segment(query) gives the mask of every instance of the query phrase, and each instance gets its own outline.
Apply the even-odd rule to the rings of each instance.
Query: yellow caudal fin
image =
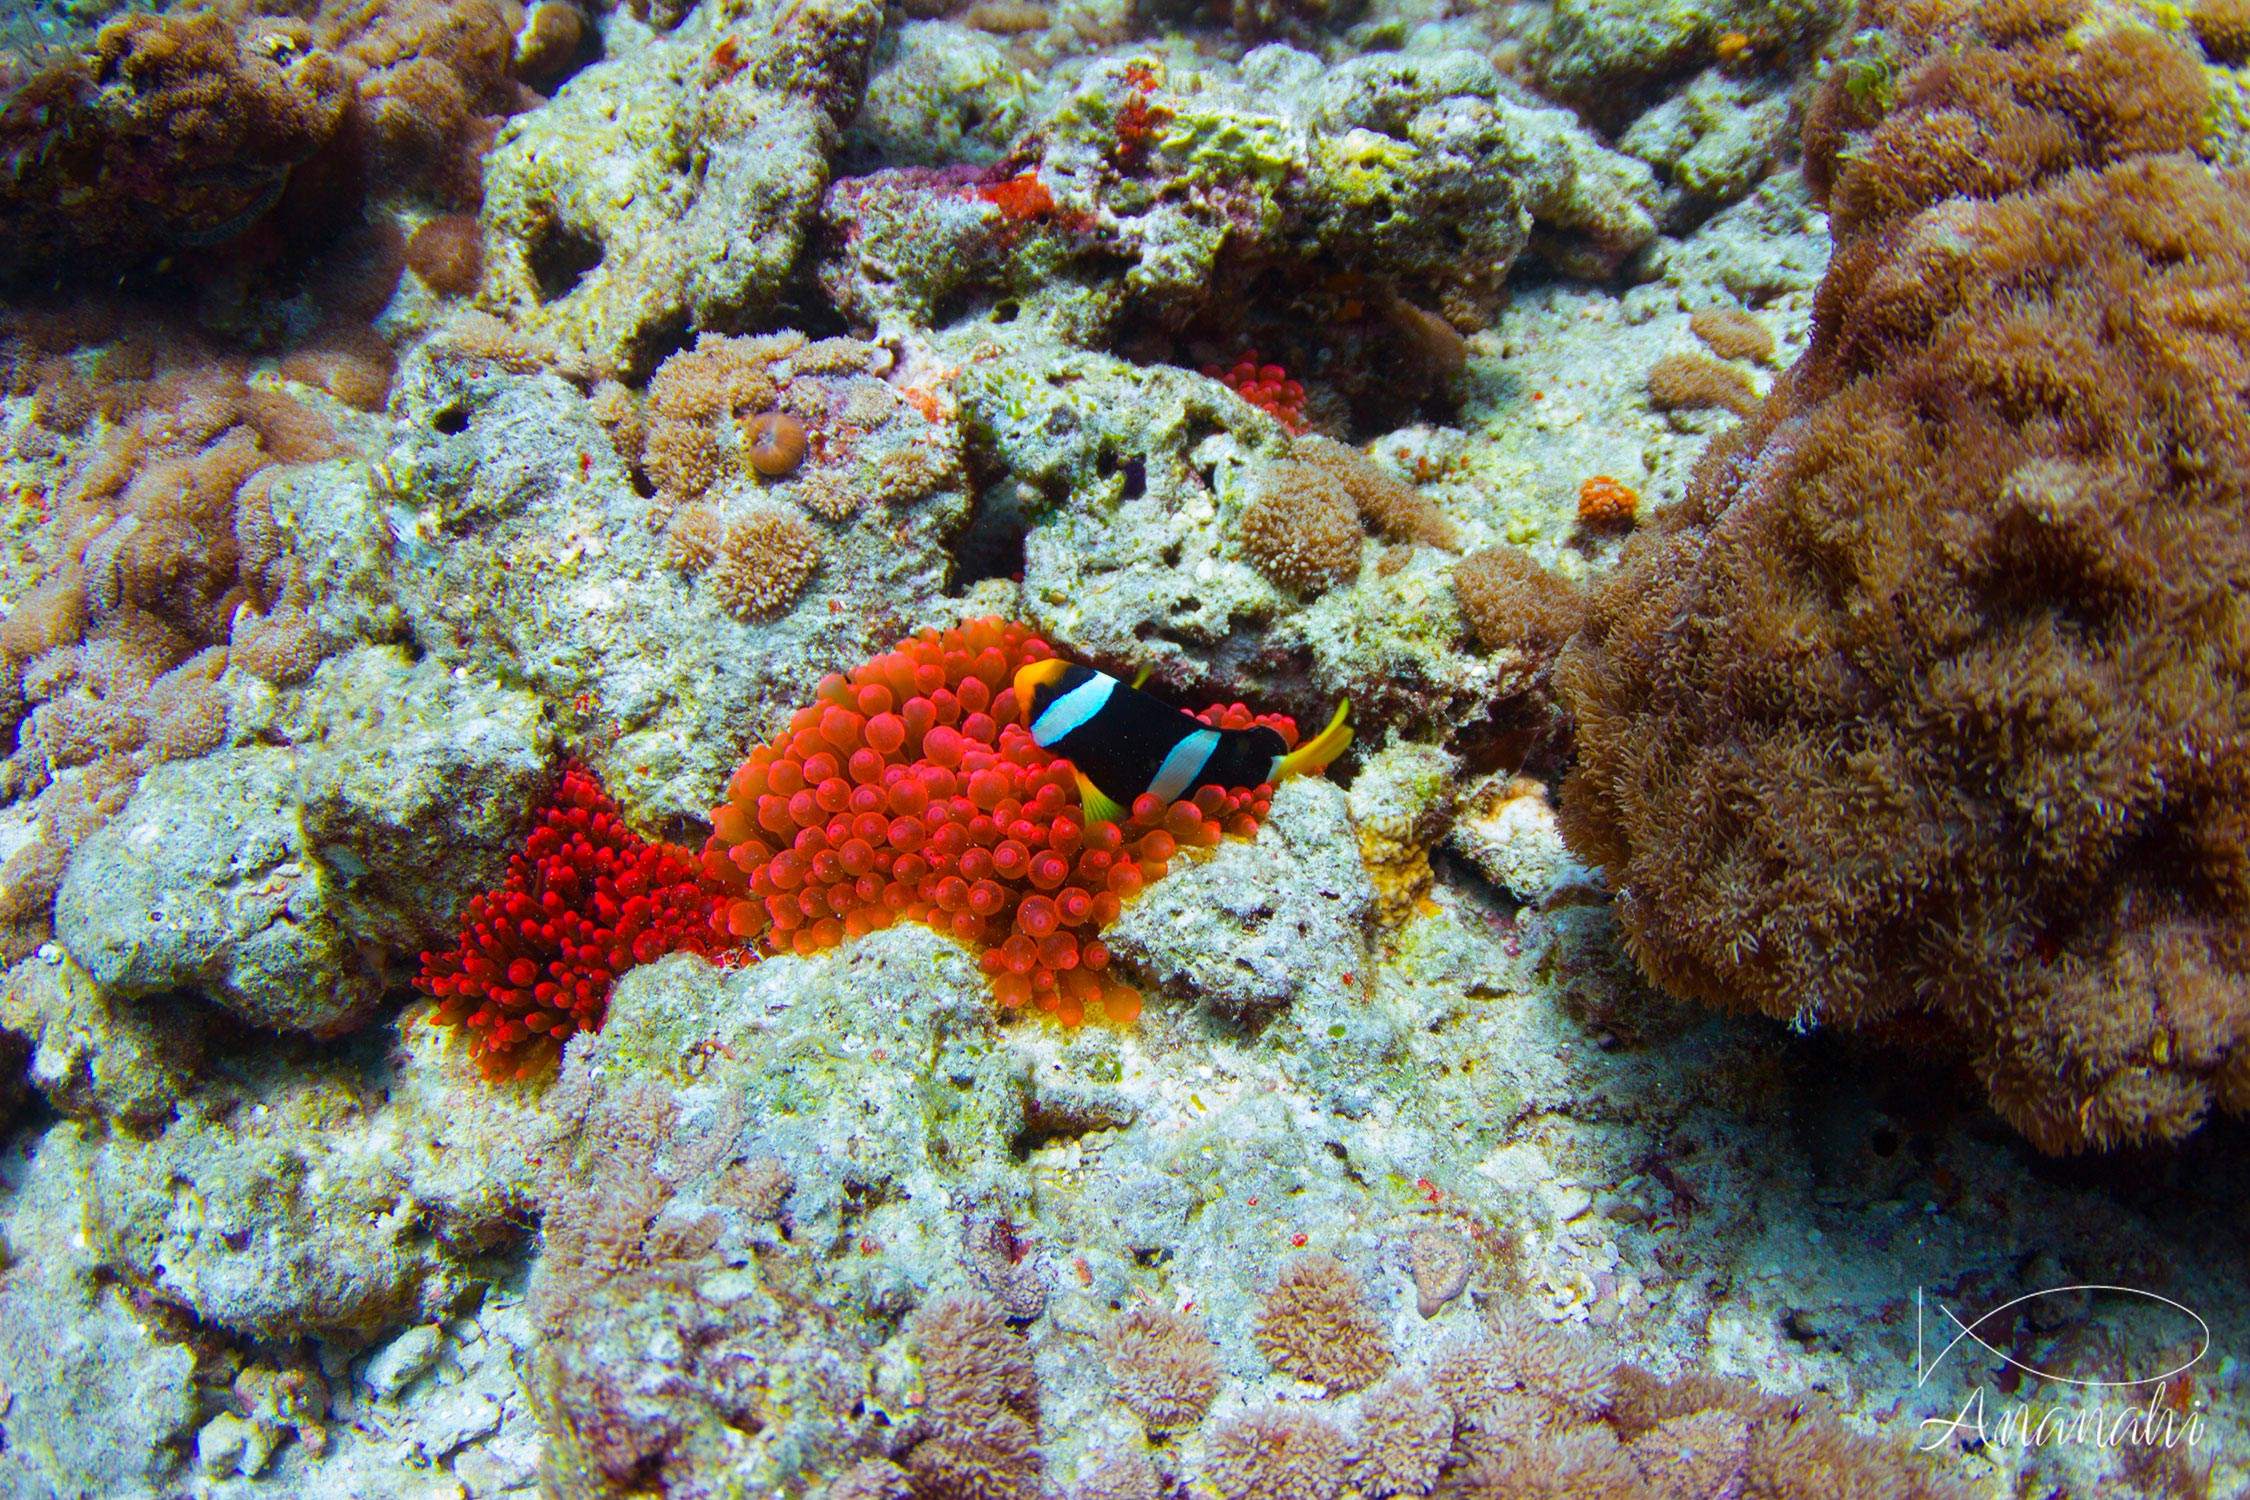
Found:
[[[1130,685],[1136,690],[1142,688],[1153,672],[1153,664],[1146,664],[1137,672]]]
[[[1321,733],[1280,758],[1276,763],[1275,780],[1302,774],[1319,774],[1348,747],[1353,737],[1353,730],[1347,722],[1350,702],[1347,698],[1341,702],[1331,720]]]
[[[1100,790],[1084,773],[1073,768],[1086,821],[1089,825],[1102,822],[1123,824],[1126,816],[1125,810]]]

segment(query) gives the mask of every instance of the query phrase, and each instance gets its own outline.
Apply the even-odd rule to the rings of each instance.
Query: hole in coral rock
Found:
[[[643,382],[669,357],[690,347],[693,341],[693,331],[687,314],[683,311],[641,329],[623,353],[628,379],[637,384]]]
[[[561,299],[576,289],[586,275],[601,264],[605,251],[600,239],[549,217],[542,225],[529,248],[528,263],[541,300],[551,302]]]
[[[468,428],[470,417],[466,407],[456,404],[447,406],[436,413],[431,420],[432,429],[443,435],[458,435]]]
[[[1123,498],[1130,500],[1138,498],[1146,492],[1146,468],[1143,460],[1136,457],[1126,460],[1123,466],[1124,481]]]
[[[989,578],[1021,578],[1025,568],[1025,540],[1031,521],[1020,486],[1005,482],[982,489],[968,525],[954,545],[955,568],[954,591],[962,592]]]
[[[1013,321],[1020,314],[1020,306],[1014,299],[1005,299],[995,305],[992,312],[992,320],[997,323],[1005,323]]]
[[[1896,1154],[1902,1142],[1896,1131],[1883,1126],[1872,1133],[1870,1144],[1871,1148],[1875,1155],[1886,1159]]]

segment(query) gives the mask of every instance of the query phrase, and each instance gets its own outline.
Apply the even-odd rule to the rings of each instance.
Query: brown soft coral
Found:
[[[1808,133],[1817,171],[1834,184],[1840,245],[1819,294],[1813,345],[1764,410],[1708,451],[1687,499],[1638,542],[1556,670],[1576,720],[1579,763],[1563,795],[1563,827],[1582,858],[1606,866],[1629,947],[1647,973],[1677,993],[1810,1023],[1935,1034],[1973,1063],[2004,1116],[2051,1152],[2185,1135],[2213,1105],[2250,1111],[2250,648],[2235,623],[2250,552],[2250,185],[2174,149],[2195,140],[2204,100],[2197,62],[2180,44],[2128,29],[2082,47],[2017,4],[1873,10],[1902,64],[1898,114],[1868,121],[1849,65],[1830,80]]]
[[[1041,1460],[1037,1445],[1040,1391],[1026,1344],[1009,1328],[996,1305],[979,1296],[957,1295],[933,1300],[917,1312],[910,1329],[920,1354],[930,1431],[901,1457],[917,1495],[933,1500],[1031,1500],[1038,1495]]]
[[[1355,1274],[1333,1255],[1313,1254],[1298,1258],[1282,1271],[1273,1290],[1265,1298],[1254,1328],[1255,1343],[1273,1366],[1300,1379],[1325,1386],[1331,1394],[1363,1388],[1390,1367],[1393,1357],[1389,1336],[1367,1301],[1364,1286]]]
[[[473,206],[480,196],[478,157],[499,120],[534,98],[517,81],[511,7],[494,0],[325,0],[300,20],[242,0],[223,1],[191,13],[124,16],[103,27],[89,51],[57,62],[17,90],[0,117],[0,152],[17,165],[0,187],[0,221],[9,227],[0,269],[122,270],[156,256],[227,243],[268,219],[315,238],[351,215],[366,191],[428,191]],[[546,82],[555,68],[552,55],[524,62]]]

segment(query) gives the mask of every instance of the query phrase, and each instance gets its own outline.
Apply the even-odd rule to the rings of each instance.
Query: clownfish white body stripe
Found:
[[[1351,740],[1347,701],[1321,735],[1292,751],[1276,730],[1262,725],[1240,730],[1214,729],[1196,718],[1108,675],[1056,658],[1022,667],[1013,681],[1020,708],[1035,743],[1072,762],[1088,819],[1118,821],[1136,797],[1148,793],[1169,804],[1205,786],[1249,787],[1324,768]]]

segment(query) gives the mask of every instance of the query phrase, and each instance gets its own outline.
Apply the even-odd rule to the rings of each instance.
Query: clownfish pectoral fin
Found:
[[[1347,722],[1350,702],[1347,698],[1341,702],[1330,722],[1321,733],[1275,761],[1273,778],[1276,782],[1299,774],[1317,774],[1342,754],[1353,738],[1353,730]]]
[[[1136,674],[1129,686],[1137,690],[1143,687],[1153,672],[1153,664],[1145,664]]]
[[[1125,810],[1098,788],[1084,773],[1073,768],[1081,799],[1081,805],[1088,824],[1103,822],[1122,824],[1126,816]]]

